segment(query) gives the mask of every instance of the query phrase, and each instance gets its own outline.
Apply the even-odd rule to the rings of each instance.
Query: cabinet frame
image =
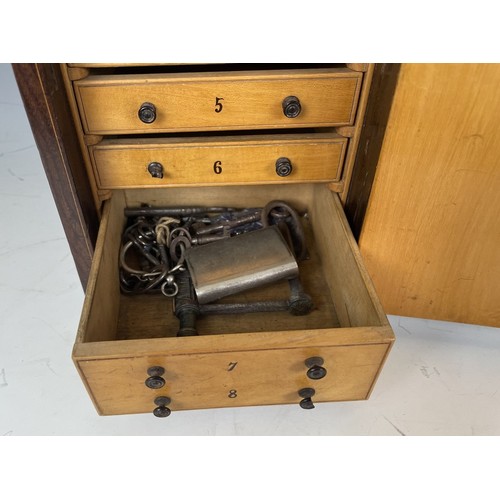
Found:
[[[101,214],[100,202],[96,201],[95,185],[89,177],[84,156],[68,99],[61,65],[53,63],[17,63],[12,65],[16,79],[39,153],[78,273],[83,289],[87,285]],[[397,79],[400,64],[374,64],[371,85],[360,137],[353,159],[352,177],[344,194],[346,215],[355,237],[359,236],[375,171]]]

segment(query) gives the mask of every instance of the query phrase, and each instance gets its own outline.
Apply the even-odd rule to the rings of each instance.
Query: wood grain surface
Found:
[[[290,346],[286,348],[263,350],[249,350],[215,353],[179,355],[159,354],[151,358],[141,357],[80,361],[79,366],[92,391],[101,414],[147,413],[155,408],[154,399],[159,396],[169,396],[172,401],[169,407],[172,411],[200,408],[229,407],[274,404],[298,404],[301,399],[297,393],[301,388],[314,386],[316,393],[312,401],[338,401],[366,399],[390,345],[386,344],[352,346],[294,348]],[[306,376],[305,360],[313,356],[322,356],[327,374],[323,379],[313,381]],[[164,388],[152,390],[145,386],[149,366],[161,366],[165,368],[164,378],[166,382]]]
[[[305,376],[304,360],[311,356],[325,356],[333,373],[328,381],[319,380],[317,402],[367,398],[395,338],[381,308],[344,216],[339,197],[320,184],[292,185],[234,186],[158,189],[117,190],[106,204],[73,357],[77,367],[99,412],[106,414],[152,412],[154,396],[166,395],[172,398],[172,410],[264,404],[299,403],[297,391],[312,381]],[[288,314],[246,315],[201,319],[199,337],[176,338],[177,321],[166,298],[155,298],[147,304],[144,297],[121,297],[118,287],[118,251],[124,219],[123,208],[146,202],[155,205],[185,205],[190,198],[207,207],[216,203],[228,206],[262,205],[275,198],[284,199],[302,213],[306,211],[305,225],[310,259],[303,263],[304,285],[315,303],[315,310],[308,316],[296,317]],[[169,383],[166,394],[148,389],[144,384],[146,369],[153,364],[164,364],[169,367]],[[286,287],[266,290],[273,298],[287,293]],[[227,365],[234,362],[241,363],[238,371],[227,375]],[[228,396],[232,389],[238,391],[238,398]],[[256,299],[250,293],[245,299]]]
[[[334,133],[319,133],[317,134],[287,134],[269,135],[184,138],[168,139],[105,140],[90,148],[99,187],[112,189],[135,187],[159,187],[164,185],[261,183],[270,182],[296,182],[313,181],[322,182],[338,180],[346,150],[347,140]],[[292,166],[292,172],[284,178],[276,174],[276,161],[283,157],[288,158]],[[163,168],[163,178],[154,178],[148,171],[148,165],[152,162],[159,162]]]
[[[85,133],[96,134],[150,133],[207,130],[252,129],[348,125],[353,124],[363,74],[345,69],[308,70],[244,71],[236,72],[177,74],[170,75],[90,76],[74,83],[75,93],[79,106]],[[282,101],[289,96],[299,97],[303,111],[295,118],[288,118],[283,114]],[[145,124],[138,118],[138,110],[144,102],[152,103],[156,108],[156,118],[153,123]]]
[[[374,186],[360,240],[360,248],[381,300],[387,313],[495,326],[500,326],[500,130],[498,123],[500,112],[500,64],[403,64],[381,153]]]

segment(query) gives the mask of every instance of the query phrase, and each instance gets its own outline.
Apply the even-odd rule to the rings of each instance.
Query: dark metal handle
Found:
[[[310,357],[305,362],[306,367],[308,367],[307,374],[308,378],[315,380],[321,379],[325,377],[328,371],[322,366],[324,362],[323,358],[319,357]]]
[[[296,118],[301,112],[301,104],[299,99],[295,96],[287,96],[282,102],[282,106],[284,115],[289,118]]]
[[[149,124],[154,122],[156,118],[156,108],[153,103],[146,102],[141,105],[139,110],[138,113],[139,119],[144,123]]]
[[[165,385],[166,381],[162,376],[165,372],[164,368],[160,366],[153,366],[147,369],[147,374],[150,376],[146,379],[145,384],[149,389],[157,389],[161,388]]]
[[[153,178],[163,178],[163,166],[161,163],[157,162],[152,162],[148,165],[147,169]]]
[[[167,417],[171,414],[171,410],[166,406],[170,404],[171,400],[169,397],[163,396],[162,396],[155,398],[154,403],[154,404],[158,406],[153,410],[153,414],[157,417],[162,418]]]
[[[291,162],[288,158],[284,157],[280,157],[276,162],[275,166],[277,175],[281,177],[285,177],[291,174],[293,168]]]
[[[298,395],[302,398],[303,398],[299,403],[300,407],[304,409],[314,409],[315,407],[313,403],[311,397],[315,395],[315,390],[312,388],[304,388],[298,391]]]

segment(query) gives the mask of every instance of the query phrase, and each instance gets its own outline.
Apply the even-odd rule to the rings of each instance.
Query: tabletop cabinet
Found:
[[[236,65],[100,64],[71,63],[58,65],[19,65],[15,68],[39,148],[87,292],[73,354],[75,364],[100,415],[153,412],[159,417],[178,410],[272,404],[296,404],[311,409],[315,402],[367,399],[395,339],[365,267],[343,210],[352,173],[374,70],[373,64]],[[126,221],[124,209],[147,206],[227,206],[240,208],[266,205],[270,200],[283,200],[297,208],[307,238],[308,258],[298,263],[303,287],[313,299],[314,309],[306,316],[294,316],[285,311],[200,317],[197,336],[177,337],[178,321],[167,298],[160,296],[131,296],[120,293],[119,258],[121,239]],[[239,300],[286,295],[286,283],[278,283],[234,296]],[[26,90],[30,85],[32,99],[40,95],[41,116],[33,116]],[[46,151],[48,143],[60,145],[61,156],[55,159]],[[44,115],[52,128],[38,133]],[[75,250],[82,239],[88,249]]]

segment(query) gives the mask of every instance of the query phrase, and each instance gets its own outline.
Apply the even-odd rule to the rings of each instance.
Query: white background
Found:
[[[499,443],[496,439],[463,442],[434,440],[430,443],[420,440],[402,448],[392,440],[362,442],[325,439],[302,441],[300,436],[500,436],[500,329],[390,316],[397,340],[369,401],[318,404],[315,410],[306,412],[295,405],[195,411],[173,413],[168,419],[158,419],[150,415],[98,417],[71,360],[71,352],[83,300],[83,293],[18,92],[10,65],[1,64],[0,71],[0,436],[297,436],[295,440],[220,441],[209,445],[203,439],[199,454],[189,452],[201,445],[190,440],[146,440],[146,452],[159,454],[146,457],[136,465],[181,458],[189,471],[190,461],[196,464],[198,477],[214,460],[223,462],[222,468],[239,478],[241,471],[230,458],[245,450],[257,457],[253,467],[275,479],[269,469],[280,463],[289,464],[288,473],[298,463],[316,478],[297,476],[296,491],[307,493],[307,486],[319,480],[311,466],[316,455],[324,482],[324,464],[350,463],[353,467],[365,465],[368,457],[377,473],[381,467],[376,457],[385,457],[388,449],[403,456],[416,452],[420,466],[432,464],[431,476],[441,464],[454,464],[453,485],[461,484],[460,466],[477,450],[477,461]],[[53,457],[49,448],[65,454],[67,445],[53,440],[18,441],[14,446],[0,437],[1,457],[14,467],[16,481],[28,453],[39,459],[44,471],[43,457]],[[69,447],[89,451],[99,476],[103,466],[99,453],[93,453],[103,442],[77,441]],[[119,464],[136,444],[105,440],[105,449],[114,448],[123,451],[116,459]],[[401,463],[397,459],[392,469],[400,472]],[[136,463],[139,457],[133,452],[128,459]],[[242,488],[239,498],[254,490]],[[408,498],[420,491],[418,484]],[[162,492],[161,479],[155,491]],[[278,452],[284,450],[288,459]]]

